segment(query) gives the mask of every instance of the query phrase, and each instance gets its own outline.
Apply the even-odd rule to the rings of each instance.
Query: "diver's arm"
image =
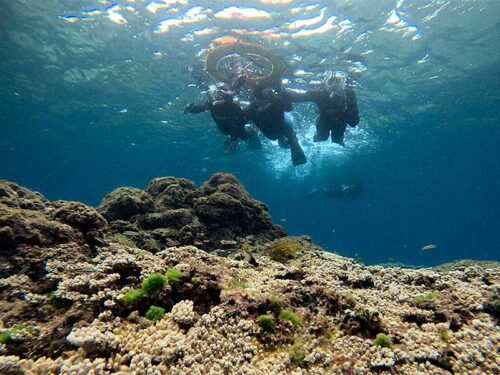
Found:
[[[185,114],[190,113],[200,113],[206,111],[210,109],[211,103],[207,101],[206,103],[197,105],[190,103],[184,110],[184,112]]]
[[[360,122],[359,114],[356,95],[354,89],[350,88],[347,88],[346,91],[347,109],[346,116],[346,120],[349,125],[349,126],[354,127]]]
[[[279,100],[280,100],[283,106],[285,112],[291,112],[293,109],[293,103],[292,98],[290,94],[284,90],[279,94],[278,99]]]
[[[256,111],[256,106],[253,102],[243,109],[243,115],[245,119],[245,121],[250,121],[255,117]]]
[[[307,91],[302,91],[291,89],[285,89],[284,92],[291,102],[316,102],[316,96],[317,98],[316,92],[315,90]]]

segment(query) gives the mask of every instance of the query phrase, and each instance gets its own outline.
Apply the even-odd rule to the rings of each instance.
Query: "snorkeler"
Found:
[[[254,100],[244,110],[245,117],[253,122],[262,133],[268,138],[272,140],[278,140],[279,147],[291,149],[291,158],[294,166],[304,164],[308,161],[299,143],[292,125],[292,121],[290,115],[286,113],[292,110],[292,102],[271,88],[266,88],[256,87],[253,92]]]
[[[334,184],[330,187],[326,188],[314,188],[313,190],[306,194],[306,197],[311,197],[317,195],[322,195],[333,198],[352,199],[356,198],[363,193],[364,188],[363,179],[354,179],[352,180]]]
[[[292,102],[313,102],[317,105],[319,113],[316,120],[316,133],[313,138],[314,142],[325,141],[331,136],[332,142],[344,146],[344,135],[347,125],[354,128],[359,122],[359,115],[356,95],[354,89],[347,85],[347,76],[345,72],[338,71],[333,73],[328,73],[325,78],[321,88],[303,93],[292,90],[285,91],[290,95]]]
[[[208,93],[208,101],[203,104],[198,105],[190,104],[184,109],[184,114],[193,113],[200,113],[209,110],[218,129],[227,136],[224,145],[225,154],[232,154],[236,152],[239,146],[238,138],[248,142],[248,146],[252,149],[261,149],[262,147],[257,131],[254,126],[247,124],[246,118],[240,105],[234,99],[234,92],[226,86],[218,87],[212,86]]]

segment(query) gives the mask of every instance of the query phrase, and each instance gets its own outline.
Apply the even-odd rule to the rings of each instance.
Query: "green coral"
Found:
[[[307,352],[306,354],[305,344],[303,340],[299,338],[295,338],[294,343],[289,349],[289,357],[292,364],[293,365],[297,367],[302,366],[306,357]]]
[[[225,284],[225,287],[229,289],[238,289],[236,288],[242,289],[246,289],[250,287],[250,285],[246,280],[242,280],[237,278],[232,278],[228,280],[227,280]]]
[[[257,321],[260,327],[264,330],[269,331],[274,330],[276,323],[274,316],[270,315],[262,315],[257,318]]]
[[[284,238],[279,240],[272,244],[269,250],[269,256],[274,260],[280,262],[284,262],[290,259],[296,258],[300,256],[303,250],[303,246],[298,240],[290,238]]]
[[[145,294],[143,290],[141,289],[132,289],[134,290],[129,290],[124,296],[123,298],[125,303],[125,305],[129,307],[137,304],[142,300],[145,298]]]
[[[412,301],[412,304],[417,307],[422,307],[429,304],[434,302],[439,299],[441,298],[440,294],[435,292],[425,294],[416,296]]]
[[[385,347],[391,349],[393,348],[393,343],[391,338],[387,335],[382,333],[378,333],[374,341],[374,345],[377,346]]]
[[[111,240],[124,246],[133,248],[137,248],[137,244],[131,239],[125,235],[123,234],[115,234],[115,235],[111,237]]]
[[[11,332],[7,330],[8,331],[4,331],[0,332],[0,345],[8,344],[8,343],[12,341]]]
[[[328,324],[324,331],[324,335],[326,339],[331,340],[335,338],[339,335],[340,330],[338,326],[332,323],[331,323],[329,324]]]
[[[294,326],[296,328],[300,327],[302,323],[300,318],[293,312],[289,310],[282,310],[279,315],[280,319],[290,321]]]
[[[448,329],[441,329],[443,330],[439,330],[439,337],[441,342],[445,344],[448,344],[450,339],[450,330]]]
[[[165,276],[166,276],[168,283],[173,284],[177,284],[182,276],[183,276],[182,272],[174,268],[169,268],[166,272]]]
[[[142,290],[144,293],[147,298],[156,292],[159,291],[163,289],[167,283],[167,278],[161,274],[160,273],[151,274],[148,278],[143,281],[142,286]]]
[[[163,319],[165,314],[165,310],[163,308],[155,306],[151,306],[146,313],[145,317],[149,320],[154,321],[158,321]]]
[[[278,297],[274,295],[270,297],[270,302],[268,306],[268,310],[273,313],[274,316],[278,317],[282,311],[284,306],[284,302]]]

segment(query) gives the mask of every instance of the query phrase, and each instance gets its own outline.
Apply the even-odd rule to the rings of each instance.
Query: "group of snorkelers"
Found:
[[[225,84],[211,87],[208,93],[208,99],[205,103],[197,105],[191,103],[184,109],[184,113],[200,113],[209,110],[217,127],[226,137],[224,145],[226,154],[234,153],[238,148],[239,140],[247,141],[250,148],[257,149],[262,148],[258,131],[271,140],[277,140],[280,147],[290,149],[292,162],[294,166],[305,164],[307,159],[298,141],[289,112],[293,111],[293,102],[312,102],[317,105],[318,113],[316,120],[316,133],[313,138],[314,142],[326,141],[331,137],[332,142],[344,146],[344,134],[348,125],[354,128],[359,122],[359,115],[356,96],[353,87],[348,84],[348,77],[346,73],[339,71],[327,73],[320,87],[309,91],[299,91],[285,88],[280,84],[272,85],[272,87],[254,86],[251,92],[251,102],[244,108],[235,98],[235,93],[242,88],[246,80],[244,75],[236,77],[232,84]]]

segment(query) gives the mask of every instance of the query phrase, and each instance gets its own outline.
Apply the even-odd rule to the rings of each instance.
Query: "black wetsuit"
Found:
[[[199,105],[190,105],[188,108],[188,112],[193,113],[200,113],[209,110],[218,129],[224,134],[229,136],[236,137],[242,140],[246,140],[255,135],[256,135],[255,131],[248,131],[245,127],[247,120],[240,105],[233,101],[219,101],[215,102],[207,101],[206,103]]]
[[[272,140],[276,140],[282,137],[291,138],[296,137],[292,127],[287,125],[285,122],[285,112],[289,112],[293,109],[291,101],[287,100],[280,96],[276,96],[269,103],[264,103],[257,101],[251,102],[244,110],[244,114],[247,119],[253,122],[262,133],[268,138]]]
[[[316,134],[314,138],[315,141],[324,141],[328,139],[331,131],[331,137],[333,142],[343,145],[343,141],[344,135],[347,125],[354,127],[359,123],[359,115],[356,95],[354,89],[350,88],[346,88],[342,92],[331,94],[323,88],[302,93],[299,93],[291,90],[287,90],[287,94],[289,94],[293,102],[314,102],[318,107],[319,114],[316,120]]]
[[[290,112],[293,108],[292,103],[287,94],[283,93],[275,96],[267,102],[260,99],[253,101],[244,110],[244,114],[247,119],[253,122],[260,131],[268,138],[272,140],[278,140],[280,147],[290,147],[293,165],[305,164],[307,160],[303,151],[301,148],[294,130],[291,123],[287,123],[285,116],[285,112]]]

